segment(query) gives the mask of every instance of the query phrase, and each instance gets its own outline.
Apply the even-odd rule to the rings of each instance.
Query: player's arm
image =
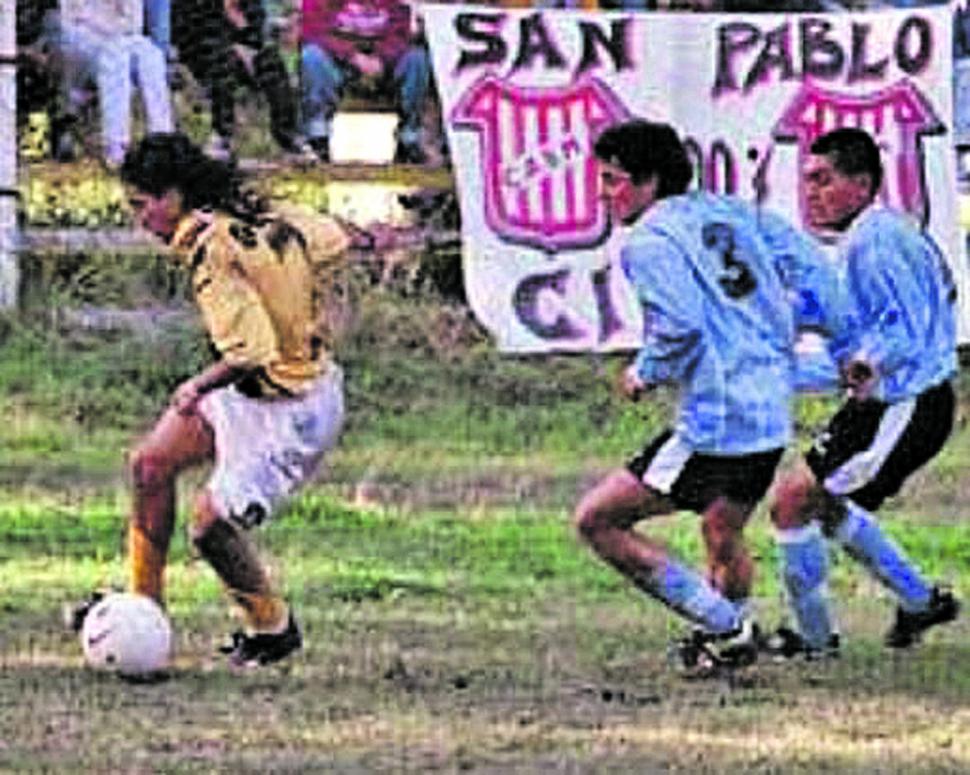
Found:
[[[318,214],[300,206],[290,206],[282,204],[275,207],[277,214],[297,228],[306,240],[308,260],[317,268],[325,269],[344,263],[350,258],[360,261],[370,261],[376,255],[390,250],[420,247],[427,243],[426,231],[419,227],[399,227],[378,223],[361,226],[339,216]]]
[[[903,246],[896,244],[892,234],[879,232],[865,244],[860,245],[848,256],[846,280],[846,298],[850,309],[844,322],[845,333],[836,348],[836,356],[845,386],[857,399],[870,396],[880,380],[893,373],[920,348],[915,329],[910,323],[909,315],[921,312],[906,310],[902,303],[905,283],[911,282],[910,273],[898,256]]]
[[[793,384],[796,391],[810,393],[834,392],[841,385],[838,369],[828,349],[828,345],[833,333],[831,316],[838,297],[839,279],[835,264],[825,253],[821,245],[808,235],[795,228],[782,217],[770,212],[762,212],[759,217],[759,231],[768,246],[774,266],[793,310],[796,336],[793,346],[794,362]]]
[[[643,345],[626,376],[632,388],[638,379],[641,384],[640,389],[666,382],[680,381],[686,377],[698,354],[701,337],[702,303],[699,290],[691,275],[691,271],[675,248],[660,238],[649,238],[630,245],[623,250],[621,257],[624,272],[636,291],[643,311]]]
[[[176,389],[175,398],[189,402],[196,401],[208,392],[243,379],[263,369],[279,357],[277,336],[259,295],[246,279],[237,261],[227,260],[223,262],[207,262],[193,277],[195,296],[214,347],[221,354],[221,359]],[[207,249],[226,251],[229,256],[235,248],[230,239],[221,240],[215,234]]]
[[[333,221],[345,234],[350,249],[367,253],[379,253],[396,249],[422,246],[426,240],[426,235],[423,229],[416,227],[399,227],[377,222],[370,224],[365,227],[346,220],[334,217]]]
[[[179,412],[184,414],[192,412],[201,398],[207,393],[224,386],[237,382],[252,373],[254,369],[234,364],[224,360],[219,360],[198,374],[179,385],[173,393],[171,403]]]
[[[355,232],[351,229],[352,224],[334,216],[320,214],[301,206],[281,203],[273,208],[281,220],[296,230],[305,248],[306,259],[316,268],[327,268],[345,262],[348,249],[357,248],[362,238],[355,237]]]

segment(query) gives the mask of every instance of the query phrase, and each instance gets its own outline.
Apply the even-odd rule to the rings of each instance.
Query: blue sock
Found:
[[[729,600],[735,607],[739,615],[743,618],[753,618],[754,612],[754,606],[750,598],[746,598],[742,599]]]
[[[827,597],[826,580],[828,573],[828,562],[827,547],[817,524],[813,523],[804,527],[777,531],[776,537],[781,553],[780,565],[782,581],[787,593],[789,604],[795,616],[799,633],[810,647],[821,649],[826,647],[833,632]]]
[[[882,583],[897,595],[904,610],[914,612],[927,610],[931,595],[930,588],[900,550],[882,531],[870,513],[850,500],[846,499],[847,515],[837,529],[835,537],[852,557],[862,564]]]
[[[668,559],[664,567],[656,574],[657,578],[641,586],[650,594],[672,609],[691,621],[714,633],[730,632],[741,625],[741,615],[737,607],[718,592],[699,574],[673,561]]]

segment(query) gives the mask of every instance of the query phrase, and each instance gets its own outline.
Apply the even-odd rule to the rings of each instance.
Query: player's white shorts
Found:
[[[248,528],[266,519],[280,501],[287,497],[316,472],[325,453],[336,445],[344,418],[343,375],[339,367],[332,363],[326,373],[318,379],[307,393],[298,397],[272,400],[246,397],[232,385],[207,393],[199,403],[200,413],[212,428],[215,440],[215,464],[207,488],[221,514]]]

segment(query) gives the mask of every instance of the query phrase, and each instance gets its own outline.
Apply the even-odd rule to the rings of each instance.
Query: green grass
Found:
[[[233,623],[216,578],[187,544],[182,518],[169,555],[168,604],[177,635],[173,680],[157,685],[129,685],[84,669],[76,639],[61,630],[60,606],[99,585],[124,584],[125,451],[162,408],[171,389],[203,363],[205,344],[192,324],[143,336],[77,334],[40,322],[0,323],[0,643],[0,770],[76,772],[657,772],[967,772],[970,768],[970,653],[966,619],[930,634],[920,649],[889,655],[880,644],[893,612],[890,598],[841,554],[833,554],[832,587],[846,643],[841,661],[791,666],[760,664],[737,678],[693,683],[678,678],[665,659],[666,644],[683,629],[677,621],[599,562],[575,539],[569,515],[582,486],[638,449],[665,422],[673,396],[663,392],[644,404],[624,405],[610,391],[621,357],[503,358],[472,328],[445,342],[438,334],[442,305],[384,296],[365,312],[339,355],[348,375],[348,428],[327,474],[255,535],[300,616],[308,640],[304,652],[285,665],[240,676],[231,674],[214,650]],[[887,530],[932,578],[949,581],[964,598],[970,597],[970,525],[961,517],[970,481],[964,472],[970,433],[960,424],[945,451],[882,511]],[[754,600],[763,622],[774,623],[783,615],[775,552],[762,507],[747,533],[758,563]],[[682,514],[641,526],[689,562],[701,562],[696,517]],[[799,404],[800,441],[827,419],[833,402],[807,399]],[[205,472],[189,474],[180,494],[181,513]]]
[[[565,512],[523,507],[464,514],[451,510],[410,513],[349,508],[340,500],[314,491],[298,499],[285,516],[258,534],[304,622],[307,650],[284,667],[233,677],[212,653],[230,623],[214,575],[176,540],[169,572],[169,608],[177,631],[177,658],[172,681],[155,686],[128,686],[82,670],[75,640],[59,632],[58,603],[84,593],[92,585],[124,578],[116,511],[122,504],[94,500],[69,507],[48,503],[5,507],[0,513],[5,622],[0,631],[0,697],[17,697],[16,705],[0,701],[0,767],[9,770],[136,767],[156,771],[428,771],[650,770],[671,766],[709,772],[958,772],[967,766],[966,706],[970,696],[965,623],[934,633],[920,650],[895,659],[878,645],[891,611],[890,601],[846,563],[837,564],[833,584],[848,639],[842,661],[808,666],[759,666],[738,681],[689,683],[676,678],[664,661],[664,647],[679,625],[593,559],[574,541]],[[762,521],[750,534],[761,560],[757,596],[759,609],[769,621],[780,614],[772,546]],[[932,570],[948,575],[964,594],[970,589],[966,563],[951,554],[970,552],[970,529],[952,525],[933,528],[947,555]],[[687,558],[699,559],[694,521],[684,514],[655,531]],[[913,535],[912,521],[894,517],[887,524],[900,540]],[[913,553],[927,549],[923,540],[906,541]]]

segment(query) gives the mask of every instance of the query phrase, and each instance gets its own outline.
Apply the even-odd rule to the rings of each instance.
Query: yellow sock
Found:
[[[271,633],[283,631],[288,623],[288,607],[280,596],[275,592],[268,576],[249,537],[234,524],[226,520],[218,519],[209,525],[208,529],[194,539],[195,545],[220,578],[229,594],[241,610],[247,628],[253,632]]]
[[[132,525],[129,530],[128,539],[129,552],[130,586],[131,591],[140,594],[145,595],[161,603],[164,583],[163,579],[166,561],[166,552],[155,544],[146,533],[136,526]]]
[[[288,606],[280,597],[270,592],[244,592],[229,588],[229,593],[242,611],[248,629],[255,633],[276,633],[284,631],[288,625],[289,613]]]

